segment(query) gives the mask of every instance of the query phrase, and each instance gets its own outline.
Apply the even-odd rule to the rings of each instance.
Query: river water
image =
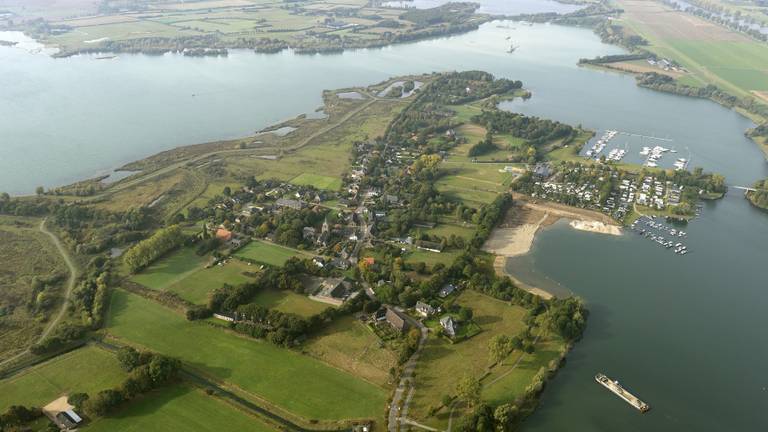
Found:
[[[179,145],[244,135],[279,120],[314,110],[321,103],[320,90],[375,83],[396,74],[452,70],[479,69],[522,81],[534,93],[531,101],[510,103],[504,107],[601,130],[612,129],[673,140],[678,148],[688,148],[694,164],[725,174],[730,184],[747,184],[768,174],[768,167],[760,150],[742,135],[751,122],[711,102],[668,95],[638,88],[630,76],[576,67],[578,58],[620,53],[621,49],[603,44],[589,30],[548,25],[521,26],[490,23],[473,33],[410,44],[324,56],[262,55],[235,51],[227,58],[189,58],[173,55],[160,56],[122,55],[116,60],[96,60],[92,55],[56,60],[16,48],[0,48],[0,189],[23,194],[39,184],[54,185],[108,171],[122,163]],[[634,234],[616,237],[575,231],[560,223],[542,231],[525,263],[525,277],[543,279],[585,298],[591,313],[588,330],[544,396],[540,410],[527,422],[526,431],[678,431],[765,430],[768,425],[768,339],[763,332],[768,326],[767,214],[754,209],[735,191],[720,201],[706,204],[701,217],[686,227],[691,254],[681,258]],[[654,407],[650,413],[641,415],[594,382],[597,371],[616,377]],[[521,48],[508,55],[508,36]]]

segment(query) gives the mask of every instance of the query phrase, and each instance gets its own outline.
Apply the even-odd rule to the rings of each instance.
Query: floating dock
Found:
[[[637,409],[642,413],[644,413],[650,410],[650,406],[632,394],[621,386],[618,381],[612,380],[603,374],[599,373],[594,377],[596,381]]]

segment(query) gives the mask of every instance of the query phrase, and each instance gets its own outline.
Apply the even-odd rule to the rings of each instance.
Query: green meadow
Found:
[[[189,276],[201,268],[204,264],[206,258],[198,256],[192,248],[182,248],[159,260],[138,274],[131,277],[131,280],[149,288],[159,290],[163,290],[175,283],[180,281]]]
[[[292,257],[300,255],[305,253],[300,251],[275,244],[255,240],[236,252],[234,256],[265,264],[276,266],[282,266],[286,261]]]
[[[268,289],[260,291],[253,299],[253,302],[269,309],[274,309],[281,312],[292,313],[304,317],[309,317],[317,314],[332,306],[328,304],[312,300],[304,295],[295,293],[287,290]]]
[[[183,384],[179,384],[154,391],[142,398],[129,404],[123,409],[107,417],[99,419],[83,428],[87,432],[137,431],[146,432],[184,431],[217,432],[223,430],[235,430],[243,432],[269,432],[278,430],[212,396],[208,396],[202,391]]]
[[[116,358],[112,353],[93,346],[87,346],[55,358],[42,364],[35,366],[7,379],[0,381],[0,411],[4,411],[11,405],[24,405],[41,407],[63,395],[81,392],[93,394],[120,384],[127,375],[120,367]]]
[[[292,179],[290,182],[297,185],[308,186],[313,186],[320,189],[335,191],[341,188],[342,182],[340,178],[331,177],[308,173],[303,173]]]
[[[143,346],[154,351],[178,357],[187,365],[219,379],[236,385],[244,391],[264,399],[285,410],[308,419],[335,420],[378,416],[388,396],[381,388],[292,350],[277,347],[266,342],[242,337],[203,323],[189,322],[179,315],[154,302],[121,290],[115,290],[111,302],[111,312],[107,325],[109,333],[123,340]]]

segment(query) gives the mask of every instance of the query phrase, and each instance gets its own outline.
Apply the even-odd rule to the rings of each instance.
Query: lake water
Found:
[[[603,44],[589,30],[546,25],[522,26],[487,23],[478,32],[374,50],[362,50],[324,56],[262,55],[235,51],[227,58],[189,58],[172,55],[157,57],[125,55],[109,61],[86,56],[57,60],[12,48],[0,48],[0,190],[29,193],[37,184],[54,185],[103,172],[122,163],[177,145],[244,135],[279,120],[314,110],[321,103],[320,90],[370,84],[398,74],[452,70],[479,69],[522,81],[533,93],[531,101],[510,103],[504,107],[600,130],[611,129],[672,139],[682,148],[689,148],[694,164],[725,174],[730,184],[747,184],[768,174],[768,165],[759,149],[742,135],[751,122],[711,102],[663,94],[636,87],[633,77],[576,67],[578,58],[620,53],[621,49]],[[525,276],[558,284],[586,300],[591,313],[588,331],[544,396],[541,407],[525,426],[530,431],[680,431],[765,430],[768,423],[768,337],[768,269],[767,263],[768,214],[755,210],[734,190],[723,200],[707,204],[700,219],[686,227],[691,254],[680,258],[633,234],[616,237],[580,232],[558,223],[541,233],[525,263]],[[592,380],[598,371],[616,377],[654,407],[650,413],[641,415]],[[514,54],[507,54],[508,36],[521,46]]]

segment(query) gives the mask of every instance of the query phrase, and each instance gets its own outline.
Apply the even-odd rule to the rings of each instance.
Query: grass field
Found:
[[[389,368],[396,366],[397,360],[396,353],[380,343],[379,338],[361,322],[353,317],[348,316],[337,320],[312,339],[304,349],[313,356],[339,368],[350,372],[380,386],[389,387]]]
[[[168,286],[167,290],[176,293],[182,298],[196,304],[202,304],[206,303],[208,297],[208,293],[224,284],[236,286],[254,279],[243,274],[246,272],[254,272],[258,271],[257,266],[253,265],[237,260],[229,260],[226,264],[214,266],[210,268],[202,268],[190,274],[186,277]]]
[[[234,384],[244,391],[268,401],[285,410],[308,419],[333,420],[353,418],[377,417],[385,404],[386,394],[381,388],[294,351],[276,347],[266,342],[240,337],[209,325],[187,321],[181,316],[149,300],[120,290],[114,290],[111,302],[111,311],[107,325],[108,333],[124,340],[141,345],[158,352],[176,356],[188,365],[214,377]]]
[[[482,328],[482,332],[467,340],[453,344],[442,338],[432,336],[427,342],[417,368],[415,382],[416,389],[410,410],[410,416],[429,426],[443,428],[447,427],[448,413],[447,409],[441,409],[434,418],[427,415],[430,408],[441,406],[441,400],[444,395],[454,395],[457,381],[466,374],[479,378],[490,365],[488,343],[493,336],[501,334],[512,336],[520,333],[525,327],[522,320],[526,313],[525,309],[503,302],[473,291],[463,291],[457,299],[458,304],[472,308],[474,313],[473,320]],[[459,417],[464,413],[456,412],[454,416]]]
[[[236,252],[233,256],[250,260],[257,262],[275,266],[282,266],[286,261],[292,257],[304,254],[309,255],[297,250],[289,248],[279,245],[255,240]]]
[[[127,375],[120,367],[116,358],[112,353],[92,346],[87,346],[55,358],[42,364],[31,368],[13,377],[0,381],[0,411],[4,411],[9,406],[14,404],[41,407],[63,395],[78,392],[86,392],[90,394],[94,394],[101,390],[111,388],[121,383]]]
[[[179,384],[155,391],[137,401],[130,403],[127,407],[108,417],[102,418],[80,429],[89,432],[136,431],[147,432],[184,431],[219,432],[226,424],[225,430],[234,430],[246,432],[269,432],[278,430],[212,396],[184,384]]]
[[[332,306],[328,304],[309,299],[307,296],[284,290],[271,289],[261,291],[253,298],[253,302],[270,309],[274,309],[283,312],[296,314],[303,317],[309,317],[317,314]]]
[[[159,260],[140,273],[131,277],[131,280],[152,289],[163,290],[195,273],[204,265],[206,258],[198,256],[192,248],[182,248]]]
[[[340,178],[331,177],[308,173],[303,173],[292,179],[290,182],[297,185],[308,186],[313,186],[319,189],[323,189],[327,190],[336,191],[341,188],[342,182]]]
[[[446,266],[450,266],[459,254],[459,251],[446,251],[439,253],[414,248],[404,256],[404,260],[408,263],[416,263],[423,262],[430,268],[439,263],[441,263]]]

